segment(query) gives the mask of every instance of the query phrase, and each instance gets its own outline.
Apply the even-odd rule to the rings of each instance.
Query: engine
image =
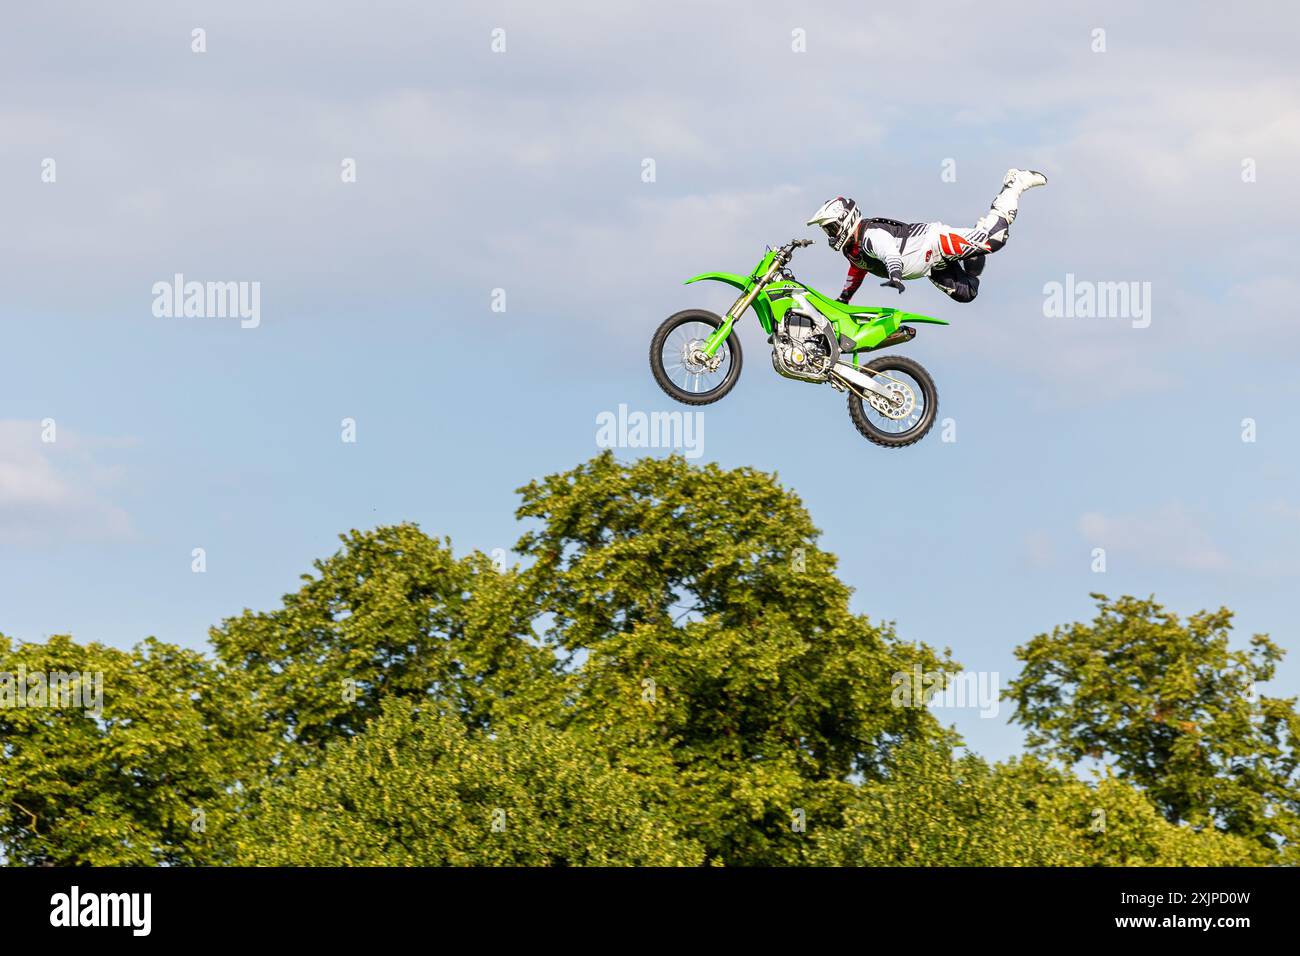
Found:
[[[773,366],[778,373],[786,377],[809,381],[825,381],[828,377],[830,368],[837,357],[838,350],[830,339],[830,326],[823,318],[819,324],[808,316],[792,311],[787,313],[783,321],[774,333],[772,357]]]

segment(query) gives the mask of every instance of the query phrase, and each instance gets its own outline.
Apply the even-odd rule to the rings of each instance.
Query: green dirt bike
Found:
[[[656,381],[669,396],[688,405],[705,405],[721,399],[736,385],[743,364],[739,337],[732,334],[734,324],[752,304],[772,348],[772,363],[778,374],[801,381],[831,384],[834,389],[847,392],[850,417],[860,433],[874,444],[895,448],[911,445],[924,437],[934,423],[937,410],[937,391],[929,374],[916,360],[891,354],[860,363],[861,354],[909,342],[917,331],[908,323],[949,324],[943,320],[889,308],[845,305],[799,282],[787,268],[795,249],[813,244],[805,238],[768,251],[748,277],[711,271],[687,280],[687,284],[703,280],[721,281],[742,291],[724,316],[696,308],[676,313],[661,323],[650,344],[650,363]]]

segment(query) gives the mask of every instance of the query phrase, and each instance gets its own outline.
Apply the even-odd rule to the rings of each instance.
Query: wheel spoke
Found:
[[[724,342],[720,350],[718,366],[712,371],[694,360],[690,353],[701,346],[716,330],[713,326],[698,320],[688,320],[677,326],[665,337],[659,360],[664,372],[677,387],[697,395],[712,391],[726,382],[730,370],[731,348],[729,343]]]

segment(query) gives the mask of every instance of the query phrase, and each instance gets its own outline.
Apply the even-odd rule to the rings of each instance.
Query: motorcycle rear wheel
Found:
[[[852,391],[848,397],[849,414],[857,430],[870,441],[883,447],[898,448],[914,444],[926,435],[934,423],[938,406],[937,390],[929,374],[919,362],[901,355],[890,355],[879,357],[863,365],[863,371],[891,374],[911,392],[911,406],[901,418],[895,419],[871,406]],[[889,389],[892,381],[875,376],[875,380]]]

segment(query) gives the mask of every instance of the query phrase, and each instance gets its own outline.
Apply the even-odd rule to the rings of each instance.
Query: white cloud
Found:
[[[647,296],[662,297],[690,276],[711,270],[746,274],[763,255],[765,247],[802,234],[802,230],[787,223],[810,203],[803,189],[783,183],[764,190],[738,190],[673,196],[666,194],[632,200],[622,207],[622,219],[603,213],[583,222],[560,216],[533,223],[527,231],[503,230],[493,243],[490,262],[528,262],[524,281],[568,276],[579,263],[581,288],[586,296],[607,295],[643,302]],[[606,311],[582,305],[582,313],[593,321],[606,321]],[[773,223],[785,222],[784,231],[773,235]],[[572,281],[555,283],[565,291],[572,289]]]
[[[1090,546],[1104,548],[1109,553],[1128,554],[1145,563],[1187,571],[1222,571],[1229,567],[1229,559],[1215,544],[1196,516],[1179,503],[1168,503],[1152,511],[1116,515],[1099,512],[1084,513],[1078,520],[1078,530]]]
[[[105,494],[121,477],[120,466],[101,461],[101,452],[121,444],[120,440],[91,439],[60,428],[55,442],[42,442],[43,425],[33,421],[0,420],[0,543],[19,546],[45,545],[71,540],[128,538],[133,532],[129,515]]]
[[[510,52],[491,54],[487,22],[476,11],[395,5],[335,18],[305,18],[265,5],[230,3],[213,12],[213,50],[201,58],[187,53],[187,23],[164,5],[82,9],[57,61],[22,46],[0,68],[18,93],[0,115],[12,155],[59,158],[59,186],[41,185],[32,166],[5,201],[15,228],[0,236],[0,277],[12,302],[92,313],[113,310],[147,319],[149,284],[177,272],[266,280],[287,314],[307,317],[381,288],[390,299],[424,305],[432,294],[484,301],[486,288],[508,287],[513,305],[554,316],[554,333],[585,336],[609,311],[584,299],[618,293],[644,326],[673,306],[677,279],[706,269],[745,270],[767,244],[803,234],[808,207],[837,192],[854,195],[880,214],[970,223],[983,212],[1005,164],[1043,165],[1053,184],[1029,196],[1008,248],[990,263],[980,301],[964,309],[915,283],[902,305],[962,320],[1007,289],[1007,310],[952,343],[994,374],[1033,374],[1047,395],[1104,403],[1182,384],[1189,354],[1217,338],[1233,351],[1265,356],[1296,341],[1295,281],[1278,247],[1300,208],[1300,183],[1283,172],[1300,164],[1300,95],[1290,77],[1294,8],[1276,4],[1252,24],[1226,22],[1213,5],[1187,4],[1178,18],[1143,16],[1119,3],[1087,14],[998,2],[953,4],[935,30],[907,10],[832,3],[775,20],[673,2],[635,8],[560,2],[503,11]],[[1152,280],[1157,310],[1149,332],[1045,324],[1038,289],[1068,272],[1092,281]],[[844,271],[822,244],[794,264],[799,275],[833,292]],[[39,4],[16,15],[34,36],[55,28]],[[358,184],[339,184],[341,158],[358,160]],[[1109,52],[1090,53],[1091,28],[1106,25]],[[960,183],[940,183],[940,161],[957,159]],[[790,51],[790,28],[806,29],[808,53]],[[657,160],[658,182],[639,182],[642,158]],[[1241,182],[1242,158],[1258,160],[1259,182]],[[880,62],[931,64],[903,74],[876,69]],[[122,43],[101,50],[110,17]],[[61,282],[65,261],[76,261],[80,282]],[[102,56],[114,57],[113,83],[105,83]],[[1226,295],[1212,284],[1230,277],[1240,288]]]
[[[1289,521],[1300,522],[1300,506],[1284,500],[1277,500],[1270,504],[1266,509],[1267,514]]]
[[[1029,567],[1036,570],[1050,569],[1057,565],[1057,553],[1051,536],[1045,530],[1037,529],[1024,534],[1021,541],[1023,562]]]

